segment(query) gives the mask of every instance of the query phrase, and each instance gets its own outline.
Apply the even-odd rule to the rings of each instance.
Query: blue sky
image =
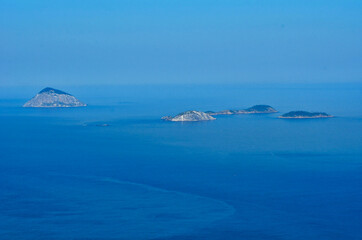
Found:
[[[32,86],[122,84],[145,84],[172,83],[181,84],[230,83],[327,83],[362,82],[362,1],[339,0],[302,0],[247,0],[114,0],[55,0],[51,1],[27,0],[0,0],[0,85],[5,86]]]

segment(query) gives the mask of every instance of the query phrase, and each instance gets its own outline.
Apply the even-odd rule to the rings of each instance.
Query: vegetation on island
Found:
[[[276,110],[272,107],[268,105],[255,105],[255,106],[245,109],[246,112],[251,113],[274,113],[278,111]]]
[[[280,116],[280,118],[322,118],[333,117],[333,116],[323,112],[316,112],[298,111],[293,111],[289,112]]]
[[[207,113],[211,115],[225,115],[242,114],[246,114],[271,113],[276,113],[277,111],[272,107],[268,105],[256,105],[249,108],[240,110],[225,110],[217,112],[209,111],[205,113]]]

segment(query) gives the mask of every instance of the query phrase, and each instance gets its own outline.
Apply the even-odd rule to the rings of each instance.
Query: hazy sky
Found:
[[[44,86],[103,84],[183,83],[291,83],[362,82],[362,0],[340,0],[202,0],[42,0],[0,0],[0,86],[19,86],[23,85]]]

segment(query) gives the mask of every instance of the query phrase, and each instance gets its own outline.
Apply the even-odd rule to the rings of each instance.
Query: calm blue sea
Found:
[[[204,240],[238,239],[255,240],[319,240],[362,239],[362,85],[302,85],[166,86],[70,87],[61,89],[70,92],[90,105],[86,108],[52,109],[38,109],[20,108],[23,103],[41,89],[33,88],[12,88],[0,90],[0,239],[29,240],[101,239]],[[337,117],[329,119],[299,120],[278,119],[279,114],[220,116],[215,121],[192,123],[162,122],[160,116],[173,115],[186,110],[210,110],[243,109],[256,104],[270,104],[282,113],[293,110],[324,111]],[[110,124],[106,128],[99,124]]]

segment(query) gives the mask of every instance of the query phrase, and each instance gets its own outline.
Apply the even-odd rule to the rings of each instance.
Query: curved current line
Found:
[[[112,178],[106,177],[87,176],[75,175],[57,174],[53,174],[51,175],[56,176],[71,177],[81,179],[87,180],[85,179],[101,182],[106,182],[118,184],[132,185],[144,188],[150,190],[152,190],[165,193],[171,193],[180,195],[189,196],[197,198],[215,202],[225,206],[226,210],[230,212],[230,213],[225,215],[223,218],[225,218],[234,214],[235,212],[235,208],[231,205],[221,200],[208,197],[202,196],[195,194],[187,193],[173,190],[169,190],[161,188],[155,187],[154,186],[141,183],[120,180]]]

